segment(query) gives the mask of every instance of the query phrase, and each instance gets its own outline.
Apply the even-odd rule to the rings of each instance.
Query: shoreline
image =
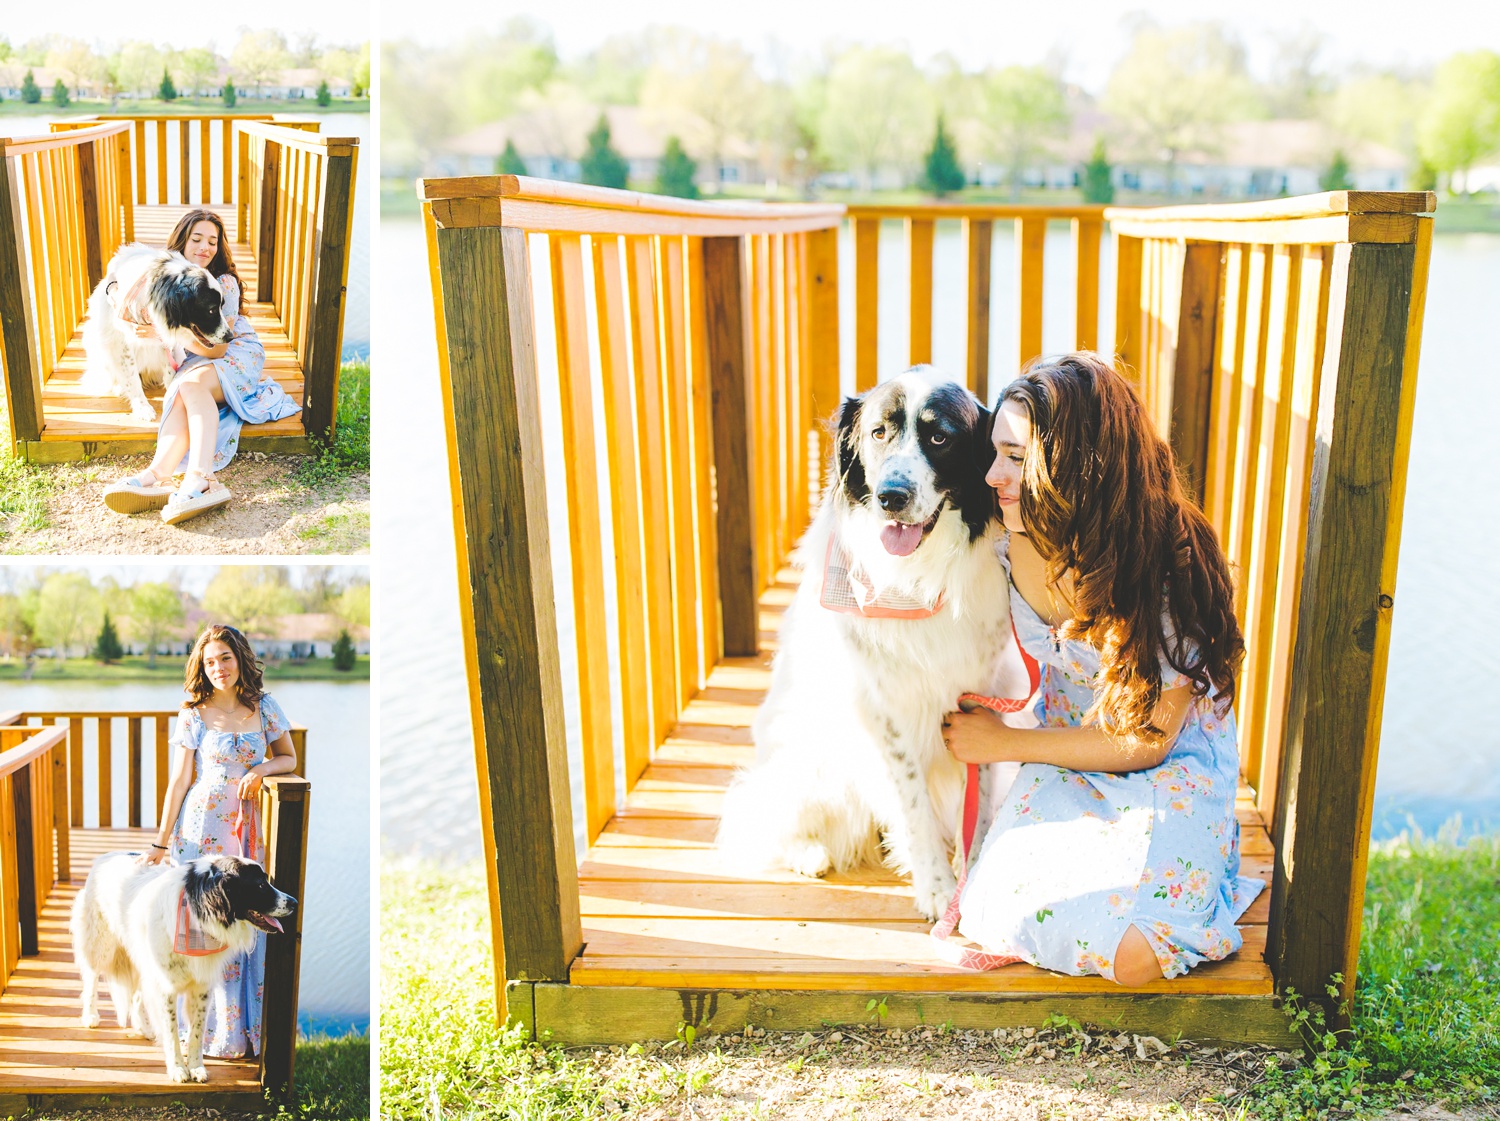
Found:
[[[159,655],[156,667],[147,667],[145,656],[132,656],[106,666],[87,658],[69,659],[60,666],[53,659],[37,659],[30,677],[25,677],[22,664],[15,658],[0,659],[0,683],[41,685],[56,684],[182,684],[182,659]],[[310,659],[304,663],[264,663],[265,678],[268,683],[301,682],[370,683],[370,659],[368,655],[357,656],[353,669],[346,671],[334,670],[331,658]]]

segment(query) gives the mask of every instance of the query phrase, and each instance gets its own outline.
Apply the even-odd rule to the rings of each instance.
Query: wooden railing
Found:
[[[854,270],[855,387],[858,393],[873,387],[878,379],[879,242],[882,222],[900,221],[904,227],[907,256],[909,359],[911,364],[932,362],[934,237],[938,221],[959,221],[963,256],[964,357],[963,380],[986,405],[1009,378],[1042,353],[1045,242],[1049,222],[1070,222],[1075,266],[1074,349],[1093,350],[1099,347],[1100,252],[1104,206],[983,205],[962,203],[928,203],[924,204],[852,205],[847,208],[852,230]],[[992,385],[990,376],[993,230],[997,221],[1014,222],[1016,294],[1016,351]]]
[[[0,363],[4,368],[13,439],[38,439],[42,428],[41,384],[57,363],[86,313],[88,298],[120,244],[133,236],[133,213],[130,203],[128,155],[129,126],[121,122],[78,129],[62,135],[0,140]]]
[[[1405,481],[1435,199],[1431,194],[1337,192],[1267,203],[1106,211],[1114,232],[1118,265],[1116,348],[1164,433],[1170,433],[1189,485],[1203,505],[1236,572],[1236,608],[1248,647],[1236,702],[1242,766],[1277,847],[1268,954],[1279,985],[1318,995],[1333,972],[1354,981]]]
[[[696,203],[506,176],[423,181],[420,186],[428,236],[450,459],[463,621],[497,952],[497,993],[503,1007],[506,978],[563,978],[579,944],[579,912],[549,539],[542,463],[540,395],[560,409],[582,730],[587,837],[594,838],[614,813],[616,787],[604,589],[611,584],[617,606],[625,784],[628,790],[720,656],[758,651],[756,599],[806,522],[823,452],[817,422],[837,406],[836,238],[842,207]],[[556,371],[538,366],[538,349],[556,356]],[[612,564],[602,551],[605,524],[613,536]],[[601,457],[611,481],[606,494],[597,485]],[[547,293],[546,306],[533,307],[533,283]],[[605,431],[594,431],[597,401]]]
[[[353,199],[358,151],[358,138],[323,137],[279,124],[235,121],[239,153],[238,227],[240,240],[249,240],[256,255],[259,287],[253,298],[273,305],[303,366],[305,378],[306,426],[308,433],[331,436],[334,429],[350,245],[353,231]]]
[[[148,825],[141,809],[145,723],[152,724],[155,762],[155,800],[148,824],[155,826],[169,774],[169,734],[176,711],[125,711],[11,712],[0,712],[0,992],[5,986],[20,956],[37,953],[37,915],[56,882],[71,879],[69,827],[113,828],[114,721],[124,722],[129,827]],[[284,933],[268,939],[262,1025],[261,1086],[285,1094],[292,1087],[296,1036],[310,785],[305,778],[306,728],[294,725],[290,732],[296,753],[295,772],[268,777],[262,783],[261,806],[267,872],[275,885],[300,900],[296,913],[283,921]],[[83,777],[86,728],[92,722],[97,756],[97,813],[85,814]]]

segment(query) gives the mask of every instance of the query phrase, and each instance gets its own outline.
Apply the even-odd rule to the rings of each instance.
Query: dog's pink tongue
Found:
[[[922,524],[911,524],[895,522],[887,522],[881,531],[882,544],[890,554],[903,557],[911,554],[921,542],[923,529]]]
[[[278,920],[274,917],[267,915],[261,915],[266,923],[275,928],[276,932],[280,933],[284,933],[284,929]]]

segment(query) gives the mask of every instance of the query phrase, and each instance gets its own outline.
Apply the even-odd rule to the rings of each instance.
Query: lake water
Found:
[[[1493,514],[1500,485],[1500,461],[1491,453],[1494,417],[1500,416],[1500,320],[1493,303],[1500,276],[1500,234],[1438,235],[1433,249],[1376,791],[1375,837],[1391,836],[1412,819],[1429,833],[1457,812],[1467,822],[1500,827],[1500,726],[1461,700],[1470,689],[1480,701],[1500,673],[1500,647],[1491,639],[1500,625],[1500,603],[1487,592],[1500,584],[1500,536]],[[425,246],[419,224],[411,219],[382,221],[381,367],[402,378],[402,392],[376,394],[374,422],[378,446],[403,449],[400,472],[383,471],[376,530],[383,556],[382,584],[400,593],[384,596],[378,625],[385,679],[402,685],[385,691],[381,703],[381,828],[385,852],[462,860],[480,853],[476,788],[457,607],[452,528]],[[934,359],[942,368],[961,369],[960,248],[956,232],[939,228],[935,250]],[[1049,232],[1044,345],[1050,351],[1070,347],[1071,272],[1065,230]],[[1010,367],[1015,335],[1009,231],[996,230],[991,378]],[[881,370],[904,366],[905,294],[893,285],[882,293]],[[897,277],[905,257],[898,228],[888,222],[881,243],[882,274]],[[562,636],[564,689],[577,696],[570,636]],[[846,235],[842,273],[846,323],[852,298],[852,261]],[[852,338],[842,345],[845,388],[851,386]],[[564,572],[555,591],[560,610],[571,602]],[[1102,308],[1101,339],[1112,338],[1112,307]],[[577,760],[578,731],[569,711],[570,754]],[[565,547],[566,533],[553,532],[554,551]],[[547,328],[539,323],[539,344],[546,345]],[[575,791],[575,822],[582,794]]]
[[[368,1030],[370,1017],[370,702],[371,691],[368,683],[271,682],[271,690],[290,718],[307,728],[306,776],[311,784],[299,1006],[303,1030],[339,1034],[352,1030]],[[181,705],[181,688],[168,684],[46,683],[48,668],[43,662],[31,682],[5,685],[0,708],[30,710],[174,710]],[[117,722],[114,729],[113,821],[127,821],[124,725]],[[86,821],[97,821],[97,758],[93,749],[94,721],[85,724],[84,784]],[[149,804],[155,796],[154,750],[143,751],[143,802]],[[154,822],[160,807],[143,808],[148,825]]]
[[[298,117],[318,119],[323,135],[358,137],[361,149],[357,166],[353,236],[351,245],[343,341],[343,358],[368,357],[370,350],[370,282],[371,208],[374,154],[369,146],[372,133],[370,113],[308,113]],[[0,135],[14,137],[47,133],[50,117],[0,117]]]

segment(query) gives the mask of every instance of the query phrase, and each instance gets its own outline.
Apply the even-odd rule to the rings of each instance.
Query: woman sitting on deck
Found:
[[[1012,729],[985,711],[947,717],[943,737],[956,758],[965,763],[1012,761],[1024,764],[980,850],[962,894],[960,932],[990,952],[1073,975],[1096,974],[1131,987],[1181,975],[1204,960],[1221,960],[1242,946],[1236,923],[1265,884],[1239,875],[1238,761],[1233,703],[1236,671],[1244,655],[1228,566],[1210,525],[1181,491],[1172,454],[1129,384],[1101,357],[1082,352],[1034,366],[1005,389],[995,413],[993,440],[998,455],[986,479],[996,491],[1007,533],[1001,541],[1016,635],[1042,669],[1036,709],[1042,728]]]
[[[235,454],[242,425],[268,422],[296,415],[301,410],[274,379],[264,376],[265,351],[243,310],[243,292],[220,217],[209,209],[189,211],[176,225],[166,246],[216,276],[224,290],[223,312],[235,335],[228,344],[194,347],[167,386],[154,459],[146,470],[112,484],[103,494],[107,506],[128,514],[161,507],[163,520],[172,525],[229,502],[231,495],[213,473],[227,465]],[[168,478],[185,470],[182,485],[173,490]],[[148,337],[155,329],[144,326],[137,331]]]
[[[259,807],[262,778],[293,771],[296,762],[289,721],[280,706],[263,688],[261,670],[246,638],[235,628],[214,623],[200,635],[188,659],[184,689],[188,696],[171,741],[178,748],[155,839],[141,863],[183,863],[207,855],[230,854],[265,863]],[[254,951],[226,964],[219,984],[209,994],[204,1041],[204,1055],[232,1058],[260,1053],[265,934],[259,934]]]

